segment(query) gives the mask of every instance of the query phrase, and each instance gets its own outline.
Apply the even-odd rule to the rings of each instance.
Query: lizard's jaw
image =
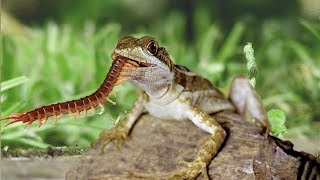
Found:
[[[126,58],[128,63],[132,64],[134,66],[139,68],[148,67],[153,67],[157,65],[154,64],[143,62],[136,60],[125,57],[123,58]]]
[[[130,57],[124,56],[114,52],[113,54],[112,52],[112,59],[114,60],[118,57],[120,56],[121,57],[127,60],[127,62],[131,64],[135,67],[140,68],[151,67],[155,67],[156,65],[157,64],[147,63],[149,62],[144,62],[140,60],[134,59]]]

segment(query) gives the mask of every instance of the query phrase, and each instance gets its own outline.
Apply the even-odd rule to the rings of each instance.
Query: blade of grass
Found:
[[[237,48],[243,34],[245,29],[245,24],[242,22],[237,22],[232,29],[225,41],[217,57],[220,62],[224,62],[229,58],[236,52],[236,48]]]
[[[209,60],[212,59],[212,55],[215,55],[215,51],[216,49],[214,47],[219,33],[220,33],[218,28],[214,25],[211,25],[209,29],[203,34],[201,39],[198,44],[197,42],[199,52],[200,62],[201,63],[208,63]]]
[[[312,24],[305,20],[301,20],[300,22],[302,26],[303,26],[312,34],[319,40],[320,40],[320,29],[318,29],[315,27],[316,26]]]
[[[26,76],[22,76],[20,77],[15,78],[2,82],[1,85],[1,92],[3,92],[9,89],[24,83],[28,81],[28,78]]]

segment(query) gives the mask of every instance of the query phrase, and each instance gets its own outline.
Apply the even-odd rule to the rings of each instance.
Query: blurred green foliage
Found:
[[[28,37],[16,36],[3,36],[4,59],[3,64],[2,77],[4,81],[17,75],[25,75],[30,79],[24,84],[3,92],[2,97],[2,117],[7,116],[9,113],[29,110],[42,105],[74,99],[87,95],[94,91],[100,84],[103,80],[111,63],[110,54],[119,37],[120,26],[116,24],[109,24],[102,28],[97,33],[92,23],[86,24],[81,33],[77,33],[70,25],[59,26],[53,23],[49,23],[44,29],[28,29]],[[86,118],[86,124],[83,117],[74,122],[70,117],[63,117],[57,125],[53,126],[48,123],[40,129],[36,129],[36,124],[29,128],[27,133],[23,131],[21,125],[13,125],[5,128],[1,138],[3,145],[20,144],[35,145],[30,139],[37,141],[48,141],[53,145],[65,145],[71,143],[77,142],[81,145],[87,145],[95,139],[100,131],[109,127],[113,119],[120,115],[124,108],[128,109],[134,100],[134,96],[128,96],[127,93],[134,93],[133,88],[126,88],[126,93],[122,93],[117,97],[127,96],[126,100],[118,103],[116,108],[109,104],[106,104],[107,113],[94,118],[90,117]],[[44,144],[39,143],[36,147],[44,147]],[[68,126],[62,125],[68,122]],[[65,121],[62,119],[69,119]]]
[[[278,108],[284,110],[287,116],[286,124],[289,129],[298,126],[303,126],[306,134],[314,137],[319,137],[320,119],[320,45],[319,41],[320,28],[319,24],[303,20],[299,21],[292,19],[267,19],[258,23],[242,19],[237,20],[228,30],[218,21],[213,21],[212,12],[202,5],[196,6],[192,16],[193,42],[187,41],[186,34],[187,17],[180,11],[173,11],[162,14],[160,18],[153,20],[147,25],[139,25],[129,29],[127,25],[109,22],[98,25],[92,21],[88,21],[75,25],[71,20],[83,17],[82,12],[93,13],[103,11],[104,7],[100,7],[94,1],[89,5],[97,7],[89,11],[81,9],[87,7],[79,1],[75,8],[74,12],[66,12],[64,22],[59,24],[50,21],[39,27],[35,26],[25,29],[27,36],[17,36],[4,34],[2,40],[3,45],[2,82],[7,83],[15,77],[26,76],[29,80],[21,84],[17,82],[1,94],[1,116],[4,117],[13,112],[23,112],[43,105],[80,98],[93,92],[104,79],[111,64],[110,55],[120,37],[127,35],[141,36],[146,35],[154,36],[168,51],[175,63],[185,65],[194,71],[202,75],[220,87],[225,87],[229,85],[233,77],[239,74],[247,75],[245,58],[242,51],[245,44],[249,41],[254,44],[256,61],[259,71],[256,84],[256,88],[262,98],[267,110]],[[105,104],[106,112],[101,115],[79,118],[75,121],[69,116],[60,117],[57,124],[52,125],[52,117],[38,130],[36,121],[27,131],[23,131],[24,125],[16,124],[4,128],[2,123],[1,135],[2,145],[15,146],[28,146],[39,147],[73,145],[88,146],[95,139],[102,130],[111,127],[113,122],[125,115],[135,100],[135,88],[127,82],[115,88],[116,97],[111,95],[111,99],[117,102],[116,107],[109,103]],[[110,0],[108,7],[115,7]],[[117,13],[121,17],[120,11],[112,12],[105,13]]]

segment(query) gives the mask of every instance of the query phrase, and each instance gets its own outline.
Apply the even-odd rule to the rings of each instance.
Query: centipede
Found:
[[[108,98],[114,87],[129,79],[135,70],[140,66],[148,66],[145,64],[140,64],[128,58],[121,56],[117,56],[113,61],[108,73],[106,77],[103,82],[97,90],[90,95],[79,99],[49,105],[40,107],[35,109],[31,111],[20,113],[12,113],[7,117],[0,120],[0,121],[7,120],[12,120],[5,126],[15,123],[19,122],[26,123],[25,129],[27,129],[34,121],[38,120],[38,127],[41,127],[43,123],[47,121],[48,118],[53,116],[55,124],[58,120],[58,117],[63,116],[61,115],[70,114],[75,120],[80,114],[80,112],[84,112],[85,117],[87,115],[87,111],[91,109],[94,116],[95,112],[95,107],[100,106],[103,113],[104,109],[103,103],[107,101],[113,104],[116,104],[112,100]]]

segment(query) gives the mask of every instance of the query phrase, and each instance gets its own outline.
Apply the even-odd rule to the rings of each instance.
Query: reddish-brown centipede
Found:
[[[94,107],[101,106],[103,112],[103,104],[106,100],[114,104],[108,97],[113,89],[113,87],[119,84],[128,79],[137,67],[142,66],[148,66],[148,64],[139,64],[132,60],[121,56],[116,56],[105,79],[99,88],[94,92],[90,95],[79,99],[65,102],[61,103],[52,104],[47,106],[43,106],[34,110],[22,113],[14,113],[10,115],[6,118],[0,120],[14,120],[5,125],[7,126],[14,123],[19,122],[27,123],[26,128],[33,122],[38,119],[39,123],[39,128],[49,117],[54,116],[54,122],[58,121],[57,120],[58,116],[65,114],[71,114],[75,119],[83,110],[85,115],[87,114],[87,110],[92,109],[94,115]]]

